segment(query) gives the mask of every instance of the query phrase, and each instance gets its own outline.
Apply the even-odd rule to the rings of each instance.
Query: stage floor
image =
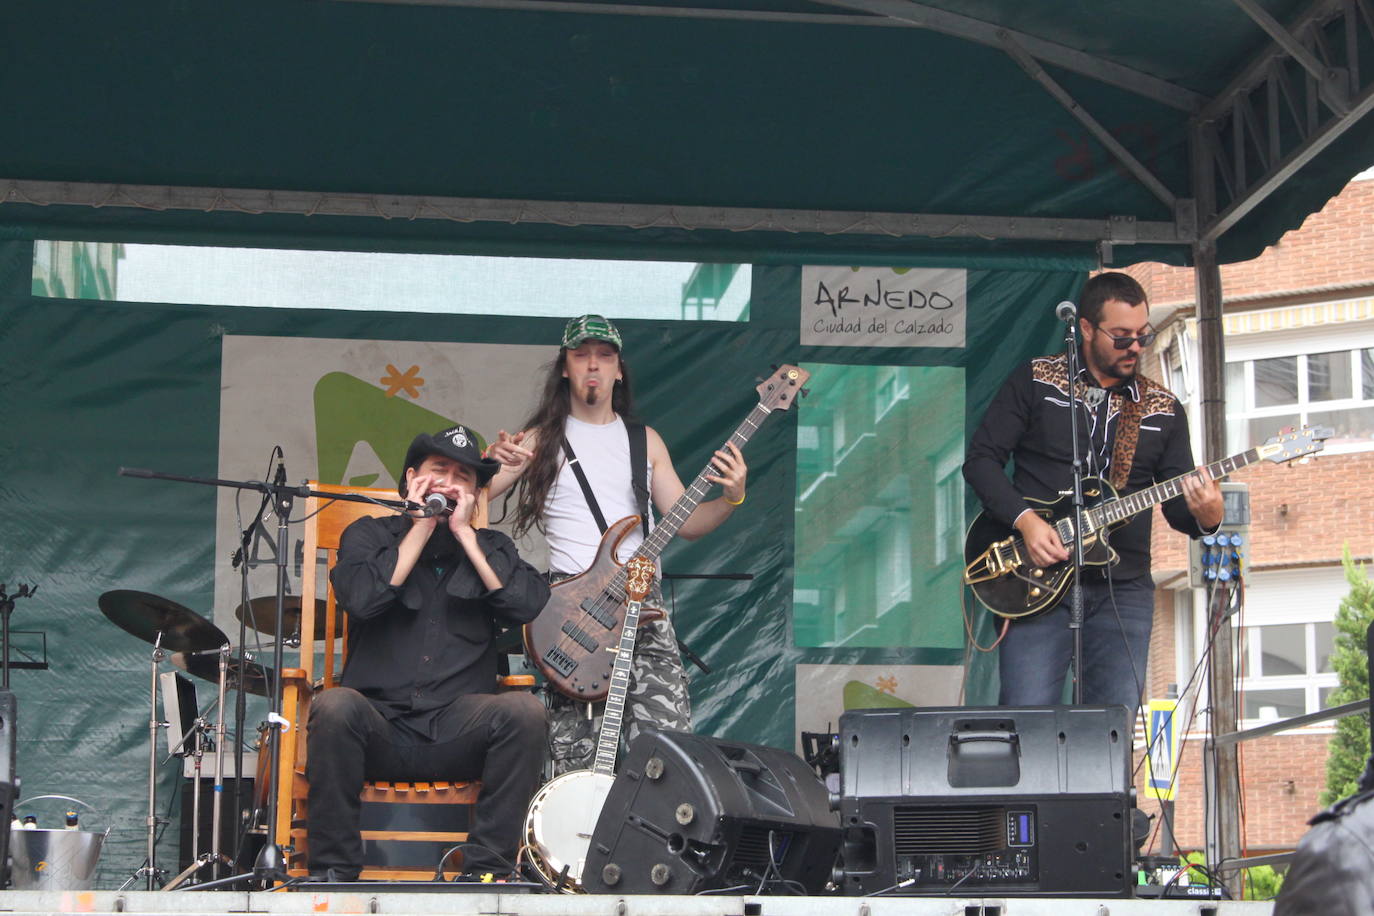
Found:
[[[1204,916],[1268,916],[1273,903],[1190,900],[1019,898],[663,896],[516,894],[463,889],[436,893],[398,893],[379,881],[376,891],[325,891],[303,890],[260,892],[226,891],[121,892],[115,891],[0,891],[0,911],[15,914],[87,913],[94,914],[186,914],[212,916],[248,914],[454,914],[458,916],[490,916],[497,913],[524,916],[851,916],[1125,916],[1149,916],[1153,914],[1200,914]]]

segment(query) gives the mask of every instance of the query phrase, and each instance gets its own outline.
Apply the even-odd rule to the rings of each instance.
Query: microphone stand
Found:
[[[287,565],[288,526],[290,513],[297,497],[321,496],[332,499],[379,504],[394,508],[424,510],[425,506],[402,500],[378,500],[355,494],[323,493],[305,485],[293,486],[287,485],[284,464],[280,462],[273,482],[232,480],[175,475],[138,468],[119,467],[118,474],[124,476],[184,482],[205,485],[258,491],[270,497],[278,520],[276,604],[275,632],[280,636],[284,629]],[[205,890],[253,879],[258,886],[265,888],[273,881],[287,881],[286,860],[272,833],[275,827],[279,802],[278,775],[281,763],[279,735],[282,727],[292,725],[281,716],[283,693],[282,680],[284,641],[279,638],[275,642],[273,654],[271,705],[267,719],[273,726],[269,731],[268,752],[270,756],[268,808],[268,837],[250,874],[231,876],[196,885],[196,890]],[[152,840],[150,831],[150,860],[152,855]],[[303,596],[303,600],[313,600],[313,596]]]
[[[1083,645],[1082,634],[1084,611],[1081,576],[1084,563],[1084,507],[1083,488],[1084,466],[1082,451],[1080,447],[1079,414],[1074,395],[1078,384],[1080,354],[1077,311],[1069,319],[1065,341],[1067,352],[1068,396],[1072,455],[1072,489],[1071,502],[1074,520],[1074,534],[1071,548],[1072,578],[1069,606],[1069,625],[1072,635],[1071,663],[1074,705],[1081,705],[1083,700]]]

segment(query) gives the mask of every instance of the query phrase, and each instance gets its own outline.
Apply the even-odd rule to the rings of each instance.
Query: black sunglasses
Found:
[[[1127,350],[1134,343],[1138,343],[1142,348],[1150,346],[1158,335],[1154,330],[1137,336],[1127,336],[1117,337],[1096,324],[1093,326],[1111,339],[1115,350]]]

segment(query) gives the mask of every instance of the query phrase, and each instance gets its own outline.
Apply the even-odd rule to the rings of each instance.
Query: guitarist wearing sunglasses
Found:
[[[587,572],[595,563],[604,532],[625,517],[639,515],[645,520],[628,531],[615,553],[623,563],[652,531],[648,502],[664,516],[686,491],[662,439],[653,429],[634,422],[629,370],[623,357],[621,333],[610,321],[600,315],[584,315],[567,323],[557,358],[550,366],[540,401],[522,431],[512,435],[502,430],[488,452],[503,465],[490,485],[493,498],[515,487],[514,527],[518,537],[534,529],[545,534],[550,554],[550,580],[556,582]],[[688,731],[691,726],[688,686],[671,620],[664,613],[651,620],[649,609],[662,607],[661,590],[656,582],[645,601],[646,613],[638,626],[625,714],[627,740],[633,740],[645,725]],[[555,775],[592,766],[603,703],[589,704],[549,689],[551,746]],[[700,503],[677,531],[688,540],[710,533],[727,519],[745,499],[747,468],[740,450],[729,441],[710,459],[714,472],[705,479],[721,488],[719,498]]]
[[[1196,473],[1184,407],[1166,388],[1138,373],[1142,351],[1155,341],[1145,290],[1125,273],[1109,272],[1090,278],[1083,289],[1077,318],[1082,342],[1079,374],[1070,397],[1066,354],[1036,358],[1015,370],[995,397],[971,441],[962,473],[983,504],[985,515],[1021,535],[1028,565],[1043,569],[1066,563],[1071,558],[1055,527],[1034,509],[1072,490],[1072,455],[1069,408],[1079,411],[1079,443],[1085,476],[1109,481],[1122,496],[1183,474],[1182,494],[1163,503],[1163,515],[1173,528],[1193,538],[1215,531],[1222,519],[1223,505],[1219,484]],[[1085,704],[1138,706],[1143,688],[1154,609],[1154,585],[1150,575],[1151,512],[1143,512],[1110,533],[1110,546],[1119,556],[1118,563],[1085,564],[1083,571],[1083,697]],[[1057,602],[1041,612],[1009,620],[999,657],[1001,706],[1050,705],[1060,703],[1071,659],[1072,635],[1068,627],[1068,588]],[[1012,458],[1016,465],[1010,479],[1005,469]],[[1085,483],[1085,504],[1093,504]]]

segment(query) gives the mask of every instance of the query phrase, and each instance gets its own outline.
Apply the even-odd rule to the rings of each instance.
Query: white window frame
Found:
[[[1310,417],[1320,425],[1323,414],[1330,411],[1369,408],[1374,409],[1374,398],[1364,398],[1361,371],[1361,352],[1374,347],[1374,322],[1349,322],[1287,331],[1274,331],[1257,334],[1237,335],[1227,341],[1227,366],[1243,364],[1242,400],[1239,404],[1228,397],[1226,414],[1228,450],[1249,448],[1261,442],[1242,441],[1235,425],[1269,417],[1288,417],[1296,414],[1305,425]],[[1351,355],[1351,398],[1313,402],[1308,399],[1308,355],[1348,351]],[[1254,361],[1273,358],[1296,358],[1297,368],[1298,399],[1295,403],[1264,407],[1254,407],[1255,384]],[[1326,454],[1356,453],[1374,450],[1374,439],[1363,442],[1351,441],[1326,443]]]
[[[1315,670],[1315,647],[1312,624],[1333,622],[1341,600],[1350,592],[1342,566],[1331,566],[1265,571],[1250,574],[1246,586],[1248,605],[1232,623],[1237,628],[1296,624],[1305,625],[1305,656],[1309,671]],[[1335,672],[1298,675],[1245,677],[1239,680],[1239,689],[1246,693],[1257,690],[1302,688],[1307,691],[1305,698],[1306,712],[1320,711],[1320,689],[1338,685],[1338,677]],[[1197,648],[1192,658],[1177,657],[1179,665],[1176,675],[1181,689],[1198,661],[1196,654],[1207,648],[1207,611],[1205,590],[1193,588],[1193,601],[1181,600],[1174,605],[1178,611],[1190,607],[1191,645]],[[1294,730],[1286,734],[1327,733],[1334,731],[1334,721],[1328,720]],[[1241,728],[1263,724],[1263,720],[1244,717],[1243,697],[1239,712]],[[1238,658],[1237,671],[1254,669],[1240,667]]]

